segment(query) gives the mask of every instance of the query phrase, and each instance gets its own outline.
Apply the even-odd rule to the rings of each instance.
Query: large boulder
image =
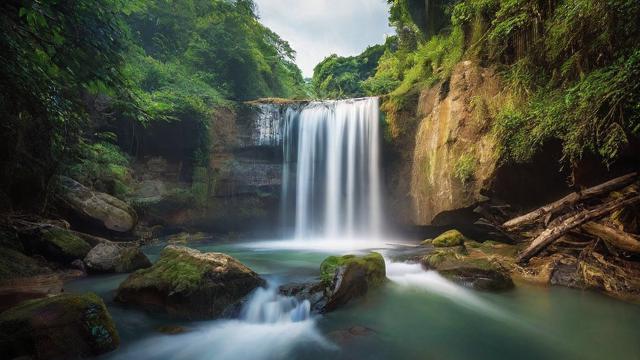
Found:
[[[221,253],[204,253],[190,248],[170,245],[163,250],[157,262],[150,268],[137,271],[129,276],[120,286],[115,299],[121,303],[139,306],[152,311],[165,312],[172,316],[193,319],[206,319],[218,317],[228,308],[240,301],[255,288],[266,283],[256,273],[232,257]]]
[[[38,359],[63,359],[80,358],[94,356],[113,350],[119,346],[119,335],[102,299],[91,292],[83,295],[71,294],[60,295],[52,297],[26,301],[0,314],[0,352],[3,358],[11,359],[22,356]]]
[[[146,256],[141,250],[139,246],[124,246],[114,243],[101,243],[94,247],[85,257],[84,262],[88,270],[92,272],[124,273],[150,267],[152,264]]]
[[[386,272],[384,259],[379,253],[373,252],[364,256],[347,255],[339,257],[335,256],[331,256],[325,259],[321,265],[321,281],[327,285],[325,292],[326,302],[323,311],[331,311],[346,304],[352,300],[366,294],[369,290],[379,286],[386,280]]]
[[[69,264],[76,259],[83,259],[91,249],[91,245],[75,233],[69,230],[55,226],[47,225],[42,225],[31,231],[25,232],[22,235],[23,242],[29,253],[37,254],[42,256],[49,260],[65,264]]]
[[[133,208],[124,202],[108,194],[94,191],[88,188],[76,181],[68,177],[60,176],[58,182],[60,186],[59,197],[62,204],[78,217],[88,220],[95,224],[100,224],[109,230],[117,232],[129,232],[134,228],[137,222],[137,216]]]

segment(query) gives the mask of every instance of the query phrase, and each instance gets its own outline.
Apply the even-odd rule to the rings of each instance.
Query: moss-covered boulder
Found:
[[[124,273],[150,267],[152,265],[148,258],[141,250],[139,246],[124,246],[114,243],[103,243],[94,247],[87,255],[84,260],[87,269],[92,272],[107,272]]]
[[[459,246],[463,245],[466,239],[462,233],[457,230],[453,229],[454,230],[449,230],[439,235],[439,236],[432,240],[432,245],[436,247],[448,247]]]
[[[91,245],[81,238],[69,230],[55,226],[47,225],[32,231],[25,232],[21,235],[25,248],[29,254],[37,254],[42,256],[48,260],[65,264],[69,264],[76,259],[83,259],[91,249]]]
[[[383,284],[386,279],[386,271],[384,259],[379,253],[374,252],[363,256],[347,255],[339,257],[337,256],[330,256],[323,261],[320,268],[322,282],[327,286],[325,291],[326,303],[323,310],[330,311],[346,304],[353,299],[363,296],[370,290]]]
[[[493,258],[480,251],[470,251],[462,245],[457,247],[445,248],[438,249],[422,258],[422,265],[427,269],[436,270],[444,277],[460,285],[479,290],[495,291],[511,289],[514,285],[508,270],[503,267],[498,261],[494,261]]]
[[[190,248],[170,245],[163,250],[157,262],[151,268],[139,270],[128,277],[120,286],[117,292],[116,301],[142,307],[147,310],[165,312],[172,316],[191,319],[206,319],[218,317],[229,307],[237,303],[258,286],[262,286],[266,283],[253,271],[234,258],[222,253],[204,253]]]
[[[116,349],[119,344],[119,337],[113,322],[102,299],[91,292],[83,295],[73,294],[68,294],[34,300],[29,300],[7,310],[0,314],[0,354],[5,358],[10,359],[21,356],[26,356],[37,359],[68,359],[95,356]]]
[[[78,218],[88,221],[92,225],[100,225],[111,231],[118,232],[129,232],[134,228],[137,222],[137,215],[133,208],[126,203],[108,194],[91,190],[73,179],[61,176],[56,179],[59,186],[58,197],[61,205]]]
[[[513,288],[514,284],[508,272],[496,266],[488,260],[475,260],[475,261],[453,265],[442,266],[438,271],[444,277],[460,285],[478,290],[495,291],[507,290]]]

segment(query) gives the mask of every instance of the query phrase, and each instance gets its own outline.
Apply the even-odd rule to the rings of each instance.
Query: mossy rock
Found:
[[[473,259],[454,265],[443,267],[437,271],[446,278],[460,285],[478,290],[491,291],[496,291],[507,290],[513,288],[514,284],[508,272],[491,262],[485,259]]]
[[[370,290],[379,286],[385,282],[386,278],[386,271],[384,259],[379,253],[373,252],[364,256],[347,255],[343,256],[330,256],[323,261],[320,268],[322,282],[326,287],[325,295],[327,299],[323,311],[331,311],[346,304],[356,298],[364,296]]]
[[[442,248],[436,249],[432,252],[422,258],[422,263],[425,268],[430,269],[436,269],[443,264],[460,260],[467,256],[468,252],[464,246],[455,246],[457,247]]]
[[[419,245],[422,246],[430,246],[434,244],[432,244],[433,240],[434,239],[428,238],[430,239],[426,239],[422,241],[421,241]]]
[[[150,268],[139,270],[132,274],[120,285],[115,300],[125,304],[140,306],[147,310],[167,313],[171,316],[190,319],[208,319],[218,317],[229,307],[234,305],[257,287],[266,284],[256,273],[234,258],[222,253],[205,253],[185,247],[169,245],[163,250],[157,262]]]
[[[58,262],[64,264],[68,264],[77,259],[83,259],[91,249],[91,245],[70,231],[66,229],[50,225],[44,225],[36,230],[22,234],[21,235],[25,250],[28,250],[28,255],[36,254],[40,255],[50,261]]]
[[[26,301],[0,314],[0,353],[7,358],[12,358],[22,356],[28,356],[38,359],[61,359],[78,358],[94,356],[116,349],[119,345],[120,339],[110,315],[102,299],[92,293],[85,294],[67,294],[46,298]]]
[[[328,283],[332,281],[336,273],[337,268],[353,264],[364,268],[370,281],[375,284],[381,284],[386,278],[386,271],[384,259],[378,252],[373,252],[364,256],[349,255],[339,256],[329,256],[322,262],[320,267],[321,279],[324,283]]]
[[[43,266],[36,260],[22,253],[12,249],[4,248],[0,247],[0,283],[7,280],[50,273],[51,269]]]
[[[454,230],[449,230],[441,234],[432,241],[432,245],[436,247],[450,247],[463,245],[466,239],[464,235],[457,230],[453,229]]]
[[[96,272],[111,272],[120,273],[131,272],[136,270],[150,267],[152,264],[146,256],[141,250],[139,246],[123,246],[113,243],[103,243],[94,247],[87,255],[84,260],[89,271]]]

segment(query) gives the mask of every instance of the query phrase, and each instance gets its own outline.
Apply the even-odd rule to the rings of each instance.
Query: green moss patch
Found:
[[[375,284],[383,282],[386,277],[386,272],[384,258],[378,252],[373,252],[363,256],[350,255],[338,256],[330,256],[321,263],[320,270],[320,276],[323,283],[330,283],[333,279],[338,268],[343,266],[347,266],[354,264],[361,266],[366,269],[368,278]]]
[[[48,248],[53,250],[59,252],[59,255],[67,259],[67,260],[80,259],[84,258],[91,249],[91,246],[82,239],[67,230],[60,228],[54,227],[44,231],[42,234],[42,240],[54,246],[49,246]]]
[[[438,247],[450,247],[463,245],[466,239],[462,233],[457,230],[453,229],[454,230],[449,230],[443,233],[437,237],[432,241],[433,246]]]
[[[165,248],[157,262],[150,268],[139,270],[132,274],[126,281],[126,286],[130,288],[144,288],[149,287],[164,288],[168,287],[177,292],[196,290],[201,284],[204,275],[210,267],[210,263],[203,259],[199,259],[188,254],[169,248]]]

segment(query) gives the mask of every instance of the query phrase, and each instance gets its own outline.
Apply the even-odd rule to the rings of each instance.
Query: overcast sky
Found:
[[[297,54],[297,63],[305,77],[311,77],[313,73],[313,67],[323,59],[333,53],[343,56],[359,55],[367,46],[384,42],[385,36],[393,34],[393,30],[388,25],[388,6],[386,0],[254,0],[258,7],[258,14],[262,23],[281,36],[284,40],[288,41]]]

